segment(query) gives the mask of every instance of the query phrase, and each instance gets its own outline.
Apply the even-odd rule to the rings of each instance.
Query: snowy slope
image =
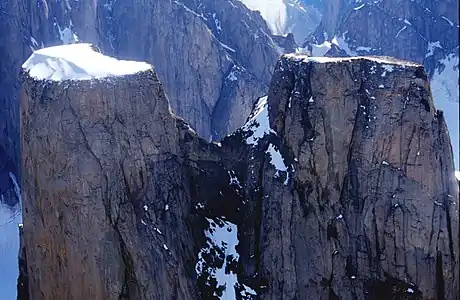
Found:
[[[18,225],[21,221],[21,216],[18,208],[12,209],[0,203],[0,283],[1,299],[10,300],[16,299],[18,269],[19,234]]]
[[[459,110],[459,60],[458,56],[450,55],[440,61],[445,67],[442,71],[436,70],[430,81],[431,85],[431,89],[436,108],[442,110],[447,124],[454,154],[454,160],[457,171],[460,169],[459,153],[460,149],[459,141],[460,137],[459,130],[460,117]]]
[[[293,33],[297,41],[302,40],[312,32],[320,22],[321,15],[319,11],[312,6],[306,6],[297,0],[241,0],[250,10],[259,11],[274,35],[281,35],[289,33]]]
[[[106,56],[100,53],[90,44],[83,43],[77,44],[64,45],[40,49],[34,52],[30,57],[22,66],[31,76],[37,79],[58,81],[65,80],[85,80],[115,76],[120,76],[137,73],[151,69],[150,65],[142,62],[126,61],[118,60],[114,58]]]
[[[0,283],[1,299],[10,300],[16,299],[17,289],[18,267],[19,235],[18,225],[22,222],[21,207],[19,203],[16,207],[12,208],[4,204],[4,196],[0,194]],[[16,196],[19,200],[21,204],[21,192],[15,176],[10,172],[9,177],[12,182]]]
[[[287,8],[284,0],[241,0],[248,8],[252,10],[259,11],[267,23],[273,34],[280,35],[285,33],[286,24],[287,16]]]

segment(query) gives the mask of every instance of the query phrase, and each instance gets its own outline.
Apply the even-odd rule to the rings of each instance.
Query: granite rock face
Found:
[[[13,40],[0,38],[0,86],[2,90],[0,97],[0,193],[13,204],[17,201],[14,197],[9,172],[18,176],[19,136],[18,97],[20,83],[18,76],[21,65],[34,49],[79,41],[92,43],[98,46],[103,53],[121,58],[146,61],[155,65],[159,76],[164,84],[174,110],[186,119],[199,134],[207,139],[219,139],[242,125],[251,109],[253,99],[266,94],[270,78],[278,53],[267,26],[260,16],[249,10],[237,0],[163,1],[145,1],[141,4],[132,0],[114,1],[110,0],[98,1],[83,0],[77,1],[66,1],[48,0],[44,1],[9,1],[1,6],[0,31],[2,37],[13,37]]]
[[[261,276],[266,276],[270,290],[266,299],[316,298],[353,299],[458,299],[459,278],[456,270],[459,266],[458,215],[458,185],[454,176],[453,159],[447,130],[442,114],[434,108],[427,77],[422,66],[386,59],[326,59],[325,63],[292,57],[279,61],[270,88],[268,99],[270,124],[278,136],[280,152],[285,154],[285,162],[292,172],[289,186],[264,174],[262,181],[265,189],[263,193],[260,252]]]
[[[44,84],[25,75],[25,84],[21,95],[23,190],[24,245],[26,249],[30,299],[198,299],[198,292],[193,279],[196,273],[190,263],[194,261],[198,250],[193,242],[194,227],[190,227],[192,203],[192,183],[188,175],[186,148],[191,129],[182,120],[172,116],[167,99],[155,73],[151,71],[108,80],[67,82]]]
[[[278,61],[267,97],[260,98],[247,124],[220,143],[208,143],[197,136],[183,120],[171,113],[166,95],[154,71],[96,81],[48,83],[37,81],[23,73],[24,82],[21,97],[21,128],[24,241],[30,299],[217,299],[223,295],[234,299],[458,299],[459,277],[458,184],[455,180],[451,147],[442,114],[434,108],[427,76],[422,66],[387,58],[313,59],[287,55]]]
[[[389,56],[422,64],[429,75],[432,93],[436,107],[444,112],[444,117],[448,127],[454,154],[454,159],[457,171],[460,165],[459,98],[459,44],[458,1],[447,0],[443,1],[420,0],[416,1],[407,0],[399,1],[357,1],[351,0],[343,1],[329,0],[324,2],[325,6],[322,22],[315,32],[300,45],[307,48],[313,45],[324,45],[329,43],[343,50],[339,52],[330,50],[325,56],[347,56],[372,55]]]

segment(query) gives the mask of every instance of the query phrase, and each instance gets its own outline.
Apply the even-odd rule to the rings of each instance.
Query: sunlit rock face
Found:
[[[393,1],[327,0],[320,26],[317,27],[314,33],[305,39],[301,46],[312,50],[313,55],[339,56],[380,55],[388,56],[411,61],[424,65],[430,79],[431,90],[436,107],[444,112],[444,117],[448,127],[452,146],[454,150],[454,159],[457,171],[460,167],[459,155],[460,151],[459,118],[459,70],[458,1],[433,1],[429,0],[413,1],[409,0]],[[341,53],[330,50],[331,44],[342,49]]]

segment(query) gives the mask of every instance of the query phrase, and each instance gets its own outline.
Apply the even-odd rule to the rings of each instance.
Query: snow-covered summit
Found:
[[[85,80],[133,74],[151,69],[151,65],[144,62],[126,61],[116,59],[112,57],[106,56],[99,52],[96,47],[86,43],[73,44],[50,47],[41,49],[34,52],[22,66],[29,74],[31,77],[42,80],[62,81],[63,80]]]
[[[392,65],[398,66],[417,67],[421,65],[408,61],[403,60],[390,57],[382,56],[364,56],[342,57],[333,57],[317,56],[319,57],[305,55],[301,54],[290,53],[288,54],[284,54],[283,57],[293,59],[298,61],[322,63],[330,63],[345,62],[355,60],[360,60],[362,59],[376,62],[377,63]]]

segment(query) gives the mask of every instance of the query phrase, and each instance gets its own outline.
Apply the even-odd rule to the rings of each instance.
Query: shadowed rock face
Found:
[[[458,185],[454,177],[452,154],[443,118],[434,108],[426,75],[421,66],[388,59],[366,58],[320,62],[301,57],[285,56],[277,63],[265,108],[260,100],[251,122],[217,145],[198,138],[185,122],[171,113],[167,99],[154,71],[105,80],[53,83],[36,81],[23,74],[24,83],[21,95],[21,136],[23,176],[24,236],[31,299],[213,299],[219,293],[212,270],[221,263],[225,247],[218,245],[204,257],[207,273],[194,273],[198,258],[209,238],[204,235],[209,225],[205,218],[221,218],[237,225],[239,257],[222,265],[238,276],[237,299],[252,299],[241,292],[243,283],[265,299],[457,299],[459,255],[458,226]],[[259,135],[265,127],[267,135]]]

